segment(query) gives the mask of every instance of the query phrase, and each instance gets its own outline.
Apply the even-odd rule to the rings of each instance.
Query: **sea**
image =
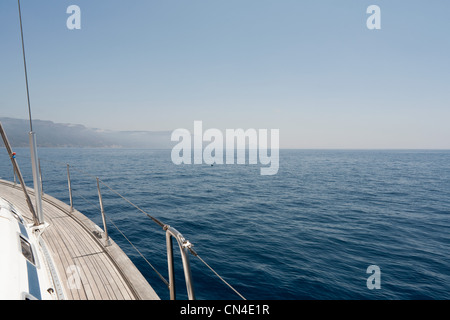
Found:
[[[103,228],[96,181],[99,177],[109,234],[128,255],[162,299],[169,299],[169,290],[161,278],[168,279],[165,232],[147,214],[176,229],[191,243],[198,256],[189,255],[195,293],[198,300],[241,300],[235,290],[248,300],[383,300],[450,299],[450,150],[280,150],[278,174],[269,176],[260,175],[260,165],[249,164],[199,165],[175,165],[171,160],[171,150],[62,148],[39,148],[44,192],[69,204],[67,169],[69,163],[74,207]],[[27,186],[33,186],[29,148],[15,148],[16,156]],[[174,246],[177,299],[187,299],[179,249]],[[5,149],[0,148],[0,178],[13,181],[13,170]],[[208,266],[212,268],[226,283],[219,278]]]

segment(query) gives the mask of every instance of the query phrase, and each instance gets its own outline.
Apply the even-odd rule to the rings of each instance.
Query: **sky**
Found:
[[[450,0],[417,1],[357,0],[167,0],[95,0],[22,0],[21,4],[32,113],[33,118],[63,123],[81,124],[89,127],[114,130],[128,130],[171,131],[181,127],[192,131],[194,120],[202,120],[204,129],[280,129],[280,148],[385,149],[450,149]],[[27,119],[28,115],[17,4],[17,0],[0,0],[0,116]],[[70,15],[66,11],[69,5],[78,5],[81,11],[81,29],[68,30],[66,22]],[[365,12],[370,5],[379,5],[381,29],[369,30],[365,22],[372,15]]]

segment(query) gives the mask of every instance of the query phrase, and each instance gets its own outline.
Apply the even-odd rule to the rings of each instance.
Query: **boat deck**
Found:
[[[104,240],[96,236],[99,227],[81,213],[74,209],[72,213],[70,206],[48,195],[42,197],[43,203],[44,219],[49,225],[41,235],[46,244],[47,249],[54,261],[54,267],[59,275],[61,286],[65,294],[65,299],[70,300],[133,300],[137,299],[152,300],[159,300],[158,296],[129,258],[111,238],[110,245],[104,246]],[[21,186],[4,180],[0,180],[0,195],[15,206],[31,224],[32,220]],[[34,191],[28,187],[28,192],[34,205]]]

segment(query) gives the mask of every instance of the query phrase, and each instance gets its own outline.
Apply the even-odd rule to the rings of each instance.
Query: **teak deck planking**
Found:
[[[51,255],[67,300],[133,300],[137,299],[152,300],[159,300],[158,296],[129,258],[110,237],[110,245],[104,246],[104,238],[97,238],[93,231],[100,229],[91,220],[75,209],[72,212],[70,206],[44,193],[43,202],[44,221],[50,225],[43,231],[42,236]],[[0,180],[0,196],[7,200],[17,208],[28,222],[32,223],[32,218],[20,186],[4,180]],[[34,194],[33,189],[28,188],[28,192],[34,205]]]

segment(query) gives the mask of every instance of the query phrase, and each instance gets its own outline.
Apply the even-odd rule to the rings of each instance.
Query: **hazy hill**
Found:
[[[56,123],[49,121],[37,120],[33,120],[33,131],[36,132],[38,145],[40,147],[87,147],[110,148],[114,147],[123,148],[145,148],[162,149],[171,148],[173,144],[170,139],[171,132],[167,131],[111,131],[92,128],[88,128],[82,125]],[[14,147],[29,147],[29,142],[28,134],[29,130],[29,120],[0,117],[0,120],[5,130],[11,145]]]

